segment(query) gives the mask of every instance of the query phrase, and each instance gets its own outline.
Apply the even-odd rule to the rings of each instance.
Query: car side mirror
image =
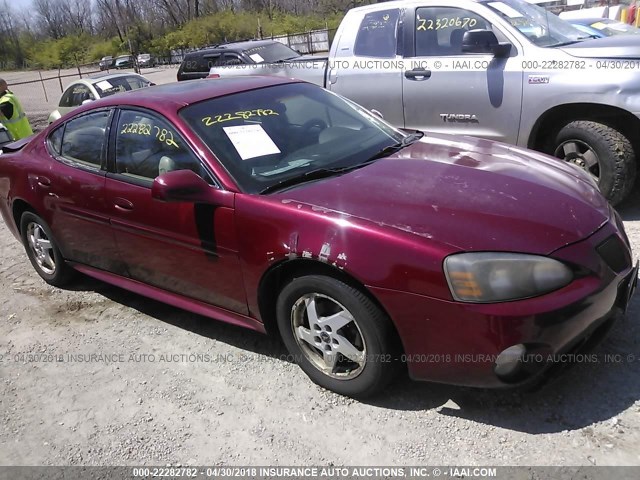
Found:
[[[92,99],[86,99],[81,102],[81,105],[85,105],[92,102],[94,100]]]
[[[232,192],[221,190],[211,186],[207,182],[194,172],[190,170],[175,170],[160,175],[154,179],[151,190],[151,194],[154,199],[165,202],[178,202],[201,203],[219,206],[233,207],[234,199],[234,195]]]
[[[461,49],[463,53],[493,54],[494,56],[499,58],[508,56],[511,51],[511,43],[499,43],[495,33],[489,30],[480,29],[465,31],[462,42],[462,47]]]

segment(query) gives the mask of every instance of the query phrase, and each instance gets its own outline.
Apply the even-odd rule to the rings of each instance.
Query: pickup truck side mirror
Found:
[[[480,29],[465,31],[462,42],[462,53],[490,53],[497,57],[504,57],[508,56],[511,50],[511,44],[507,43],[499,43],[495,33],[489,30]]]

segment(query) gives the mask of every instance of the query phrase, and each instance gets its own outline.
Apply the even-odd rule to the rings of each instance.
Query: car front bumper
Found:
[[[581,360],[576,354],[593,345],[603,338],[617,318],[625,311],[637,283],[638,265],[632,266],[631,253],[625,236],[613,220],[584,241],[557,250],[551,256],[581,268],[584,273],[566,287],[553,293],[525,300],[492,304],[472,304],[450,301],[374,287],[370,288],[394,321],[404,347],[403,358],[413,379],[480,387],[500,387],[520,385],[540,376],[554,364]],[[613,236],[618,241],[617,246],[623,247],[626,261],[624,265],[617,264],[615,271],[596,249]],[[500,354],[511,347],[526,352],[512,372],[506,375],[500,367]],[[595,360],[591,354],[588,361]]]

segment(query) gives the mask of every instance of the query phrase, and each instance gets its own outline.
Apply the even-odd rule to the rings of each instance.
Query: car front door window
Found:
[[[123,109],[115,126],[115,171],[106,174],[106,202],[111,206],[110,219],[120,256],[132,279],[181,295],[246,315],[248,311],[240,264],[236,249],[234,208],[201,203],[179,202],[162,202],[153,198],[150,187],[156,176],[176,170],[190,169],[211,183],[210,176],[185,141],[165,119],[147,111]]]
[[[159,175],[176,170],[191,170],[210,182],[210,178],[204,170],[201,163],[190,150],[175,129],[164,120],[154,115],[144,112],[129,110],[121,111],[117,125],[116,140],[116,173],[139,183],[149,184]]]

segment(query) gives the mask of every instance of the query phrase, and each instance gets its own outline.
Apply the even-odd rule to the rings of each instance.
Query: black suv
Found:
[[[246,64],[273,63],[298,58],[301,54],[283,44],[272,40],[257,40],[222,44],[192,52],[186,54],[179,68],[177,75],[177,81],[205,78],[209,75],[210,68],[217,66]]]

